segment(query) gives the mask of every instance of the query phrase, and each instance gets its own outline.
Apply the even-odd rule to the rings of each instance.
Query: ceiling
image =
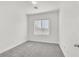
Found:
[[[75,4],[73,3],[79,4],[79,2],[74,2],[76,1],[72,2],[67,1],[69,2],[65,1],[67,2],[63,1],[64,2],[60,1],[38,1],[37,8],[38,6],[38,9],[34,9],[33,5],[31,1],[0,1],[0,5],[10,5],[8,6],[14,5],[21,8],[25,11],[27,11],[28,14],[35,13],[45,12],[46,11],[58,9],[64,4],[66,4],[66,5],[71,3]]]

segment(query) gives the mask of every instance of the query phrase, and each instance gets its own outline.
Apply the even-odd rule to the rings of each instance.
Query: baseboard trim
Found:
[[[50,42],[46,42],[45,40],[45,42],[41,41],[36,41],[28,40],[27,42],[33,41],[32,42],[44,43],[52,44],[56,44],[59,45],[59,43],[55,43],[54,41],[54,43]]]
[[[28,41],[22,41],[17,44],[10,47],[6,49],[1,52],[0,53],[1,54],[11,49],[16,47],[21,44],[26,42]]]
[[[60,43],[59,44],[59,45],[64,55],[65,58],[66,56],[65,51],[64,50]]]
[[[1,52],[0,53],[1,54],[7,51],[20,45],[26,42],[30,42],[32,40],[27,40],[29,41],[24,41],[20,42],[17,44],[10,47],[6,49]],[[46,42],[40,41],[33,41],[31,42],[43,43],[48,44],[46,43],[51,44],[55,44],[60,46],[61,49],[61,47],[59,43],[55,43],[54,41],[54,43],[50,42]]]

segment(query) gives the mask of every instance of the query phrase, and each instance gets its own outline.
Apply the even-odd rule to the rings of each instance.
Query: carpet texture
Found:
[[[1,54],[0,53],[0,57],[64,57],[64,56],[58,44],[52,43],[45,43],[37,42],[29,41],[27,42],[26,42],[20,45],[5,52]]]

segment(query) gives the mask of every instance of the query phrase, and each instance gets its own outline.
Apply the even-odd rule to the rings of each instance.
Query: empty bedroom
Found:
[[[0,57],[79,57],[79,32],[78,34],[79,26],[79,1],[0,1]]]

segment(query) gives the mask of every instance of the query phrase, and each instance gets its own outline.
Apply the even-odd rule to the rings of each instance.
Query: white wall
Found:
[[[74,57],[78,56],[79,58],[79,48],[73,46],[76,44],[79,44],[79,2],[67,2],[62,4],[62,8],[60,10],[60,45],[65,55],[65,56]]]
[[[79,48],[74,47],[74,44],[79,44],[79,25],[78,27],[79,23],[79,2],[40,2],[38,3],[39,9],[37,10],[33,9],[33,7],[31,3],[21,2],[0,2],[0,53],[2,53],[2,52],[7,50],[15,46],[28,40],[29,39],[25,39],[28,37],[26,37],[28,33],[27,32],[26,13],[38,13],[47,11],[59,8],[60,10],[60,27],[59,25],[60,31],[60,45],[66,57],[67,56],[79,56]]]
[[[27,16],[28,18],[28,23],[27,21],[28,25],[28,32],[27,30],[28,34],[26,35],[28,35],[28,39],[31,41],[44,42],[53,43],[57,43],[58,45],[59,41],[59,34],[58,36],[59,32],[59,27],[58,26],[59,22],[58,24],[59,20],[59,10],[55,9],[57,10],[53,10],[48,12],[39,13],[31,15],[31,14]],[[34,21],[38,20],[42,20],[40,19],[47,19],[49,22],[49,35],[35,35],[34,32]]]
[[[30,3],[32,2],[27,2],[23,1],[25,2],[0,2],[0,53],[1,53],[11,48],[15,47],[15,46],[20,44],[28,40],[27,37],[27,33],[28,35],[27,30],[27,19],[26,14],[29,13],[38,13],[48,11],[52,9],[52,10],[57,8],[59,6],[59,2],[58,5],[55,1],[56,4],[52,3],[54,4],[47,2],[43,3],[45,2],[40,2],[38,3],[39,5],[38,4],[39,8],[40,9],[36,10],[34,9],[32,4]]]
[[[59,20],[60,24],[59,23],[60,35],[60,45],[66,57],[67,56],[71,56],[69,57],[74,56],[78,56],[79,58],[79,48],[73,46],[76,44],[79,44],[79,2],[77,1],[78,2],[73,1],[75,2],[45,2],[47,3],[42,2],[38,3],[42,5],[39,5],[40,7],[38,11],[36,11],[36,12],[40,12],[39,11],[42,12],[48,10],[52,10],[58,8],[60,9],[60,15],[58,16],[60,16]],[[35,9],[34,11],[31,12],[35,12]]]
[[[12,2],[0,2],[0,53],[1,53],[9,49],[14,47],[15,46],[20,44],[26,41],[27,41],[26,36],[26,12],[25,14],[21,4],[20,3]]]

